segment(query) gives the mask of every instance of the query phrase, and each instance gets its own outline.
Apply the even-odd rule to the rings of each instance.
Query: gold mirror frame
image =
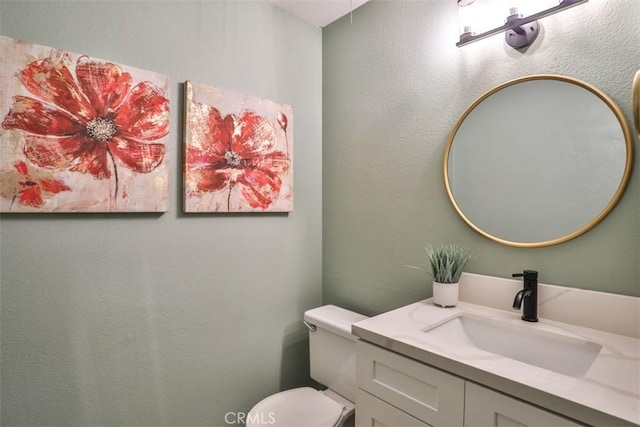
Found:
[[[612,99],[599,89],[589,83],[570,77],[551,74],[538,74],[515,79],[499,85],[485,93],[468,107],[457,122],[449,136],[444,155],[444,179],[447,194],[459,216],[475,231],[491,240],[507,246],[527,248],[531,248],[551,246],[565,242],[581,235],[594,227],[608,215],[621,198],[629,182],[633,166],[633,140],[630,128],[621,110]],[[470,113],[481,103],[490,96],[507,87],[520,83],[535,80],[543,80],[545,79],[556,80],[574,84],[591,92],[599,98],[612,110],[620,125],[625,139],[626,151],[625,167],[621,181],[614,195],[601,212],[587,224],[568,234],[549,240],[534,242],[520,242],[507,240],[493,235],[483,230],[471,221],[463,212],[454,198],[449,180],[448,169],[449,158],[452,145],[459,128]],[[640,135],[640,70],[636,75],[634,81],[634,94],[633,105],[635,116],[636,127]]]
[[[635,125],[636,131],[639,139],[640,137],[640,69],[634,77],[632,89],[633,97],[632,95],[633,101],[632,106]]]

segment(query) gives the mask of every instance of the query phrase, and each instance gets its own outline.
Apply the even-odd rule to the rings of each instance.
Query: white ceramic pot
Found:
[[[459,283],[440,283],[433,281],[433,293],[434,303],[439,306],[444,307],[453,307],[457,305],[458,301],[459,287]]]

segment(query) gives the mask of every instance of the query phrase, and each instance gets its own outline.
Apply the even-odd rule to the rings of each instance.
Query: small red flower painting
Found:
[[[168,205],[168,173],[165,154],[165,139],[169,130],[168,79],[162,75],[0,36],[0,66],[8,72],[0,74],[0,170],[0,212],[165,212]]]
[[[185,188],[184,212],[291,212],[293,204],[292,183],[292,108],[287,105],[244,95],[191,82],[185,82],[185,106],[186,114],[184,154],[185,160],[184,172]]]

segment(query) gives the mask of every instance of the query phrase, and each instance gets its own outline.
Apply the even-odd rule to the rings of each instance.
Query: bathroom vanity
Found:
[[[356,425],[419,426],[640,426],[640,299],[636,298],[540,284],[539,323],[522,322],[520,313],[510,309],[513,296],[521,286],[521,281],[466,274],[461,281],[460,302],[456,308],[440,308],[427,299],[353,324],[352,332],[361,339],[357,344],[357,372]]]

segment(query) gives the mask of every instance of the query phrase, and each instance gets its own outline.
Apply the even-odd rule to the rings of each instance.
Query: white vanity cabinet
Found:
[[[424,426],[487,427],[491,426],[510,427],[533,426],[546,427],[578,427],[583,425],[508,396],[406,357],[360,340],[357,344],[357,357],[356,380],[358,388],[356,398],[356,427],[386,426],[390,427],[411,426]]]

